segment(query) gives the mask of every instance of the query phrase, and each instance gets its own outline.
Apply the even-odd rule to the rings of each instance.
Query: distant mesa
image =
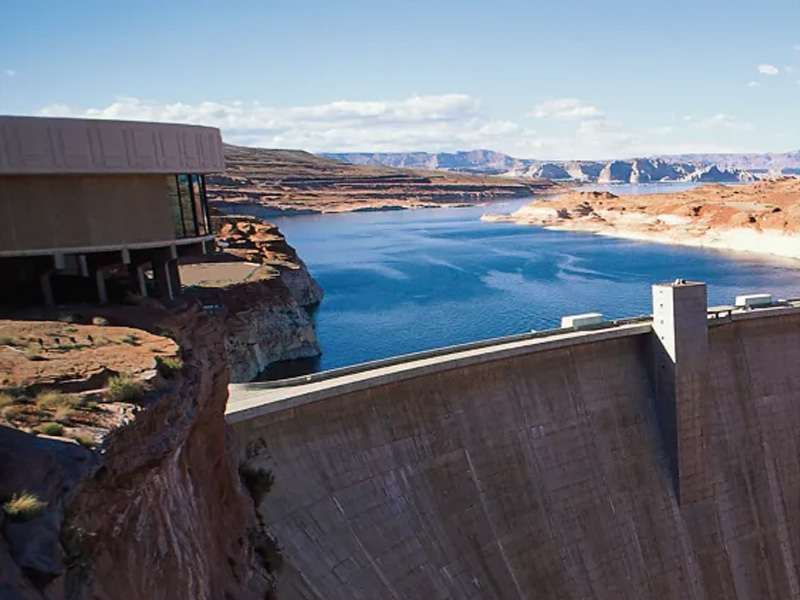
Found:
[[[707,183],[750,182],[760,178],[800,174],[800,152],[757,154],[693,154],[606,161],[548,161],[515,158],[505,154],[488,150],[475,150],[450,153],[325,153],[320,156],[352,164],[396,167],[551,180],[561,182],[609,183],[702,182]]]

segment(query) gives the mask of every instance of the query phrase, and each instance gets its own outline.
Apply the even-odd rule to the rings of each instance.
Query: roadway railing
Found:
[[[606,321],[595,325],[578,328],[559,328],[534,331],[427,350],[381,359],[344,367],[278,380],[245,383],[249,389],[272,389],[289,387],[327,380],[344,376],[429,358],[444,356],[461,352],[505,344],[544,338],[559,334],[593,331],[652,321],[652,316],[648,315]]]

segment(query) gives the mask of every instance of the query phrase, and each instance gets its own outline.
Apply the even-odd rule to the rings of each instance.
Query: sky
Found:
[[[405,0],[398,2],[375,0],[210,1],[2,0],[0,27],[0,114],[69,116],[197,123],[220,127],[226,142],[252,146],[294,148],[317,152],[451,151],[487,148],[527,159],[599,159],[696,152],[759,152],[800,149],[800,2],[796,0],[547,0]]]

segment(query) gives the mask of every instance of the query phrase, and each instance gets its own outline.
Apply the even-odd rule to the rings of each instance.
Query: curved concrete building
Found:
[[[72,277],[70,286],[61,285],[61,294],[69,296],[79,278],[86,278],[99,301],[107,300],[106,278],[127,273],[140,293],[170,298],[180,292],[177,258],[205,253],[213,244],[203,174],[223,171],[224,163],[220,132],[216,128],[188,125],[117,121],[34,117],[0,117],[0,281],[20,299],[30,301],[34,291],[47,303],[60,301],[58,281]],[[152,269],[154,284],[148,285],[144,272]]]

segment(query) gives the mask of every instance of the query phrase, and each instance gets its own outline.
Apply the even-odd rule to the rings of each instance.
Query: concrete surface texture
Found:
[[[224,171],[224,160],[220,130],[214,128],[194,125],[89,119],[0,116],[0,175],[37,174],[87,174],[208,173]]]
[[[800,598],[800,313],[789,308],[720,322],[707,330],[707,353],[699,368],[680,371],[681,334],[676,341],[678,367],[671,387],[659,384],[656,373],[664,354],[658,335],[641,326],[615,336],[585,336],[585,343],[538,345],[476,361],[450,361],[445,368],[419,370],[413,376],[374,379],[374,385],[347,385],[304,403],[285,396],[267,411],[248,407],[247,418],[230,418],[248,461],[272,471],[276,481],[259,508],[281,547],[284,561],[277,597],[284,599],[525,599],[782,600]],[[662,427],[664,388],[675,398],[673,435],[682,460],[671,465]],[[674,483],[676,477],[691,479],[690,492],[680,496]],[[703,469],[692,462],[701,450]]]

